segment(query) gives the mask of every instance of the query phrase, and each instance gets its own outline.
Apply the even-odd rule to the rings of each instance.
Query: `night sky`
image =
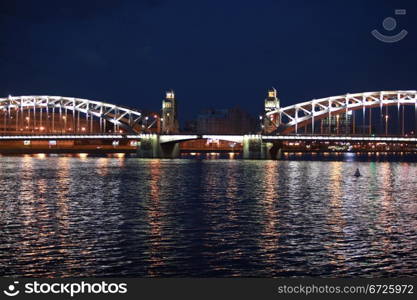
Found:
[[[266,90],[272,86],[277,87],[283,106],[316,98],[356,92],[397,89],[417,89],[417,1],[323,1],[300,0],[284,1],[167,1],[160,0],[138,1],[40,1],[0,0],[0,98],[9,95],[58,95],[85,98],[156,111],[160,109],[164,91],[171,88],[176,91],[181,121],[191,119],[203,108],[226,108],[238,105],[255,115],[262,111]],[[392,44],[382,43],[369,34],[374,28],[385,34],[395,34],[405,28],[409,33],[405,40]],[[398,20],[397,28],[389,33],[382,26],[382,20],[390,16]],[[406,16],[395,16],[394,9],[407,9]]]

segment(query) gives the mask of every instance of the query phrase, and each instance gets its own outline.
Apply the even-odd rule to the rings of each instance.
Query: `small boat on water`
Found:
[[[360,177],[361,175],[361,174],[358,168],[357,168],[355,173],[354,174],[355,177]]]

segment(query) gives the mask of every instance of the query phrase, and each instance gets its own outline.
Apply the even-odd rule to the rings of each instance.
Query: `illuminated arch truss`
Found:
[[[158,115],[145,116],[139,111],[103,102],[77,98],[56,96],[10,96],[6,98],[0,98],[0,110],[3,114],[5,120],[14,114],[16,126],[19,122],[19,116],[23,119],[25,111],[29,113],[34,119],[38,118],[41,123],[46,113],[51,118],[61,117],[65,120],[67,115],[72,117],[75,122],[80,122],[80,117],[88,127],[86,131],[93,132],[93,125],[94,121],[99,121],[99,132],[116,131],[123,129],[129,133],[134,133],[145,132],[149,129],[154,126],[158,119]],[[106,121],[113,125],[112,128],[106,127]],[[54,126],[54,120],[51,125]]]
[[[365,109],[377,107],[391,106],[395,105],[400,109],[401,105],[414,105],[417,113],[417,91],[413,90],[407,91],[389,91],[369,92],[343,95],[313,100],[281,108],[267,112],[265,116],[276,128],[278,133],[298,133],[299,128],[310,125],[313,133],[314,131],[314,122],[331,116],[362,109],[365,116]]]

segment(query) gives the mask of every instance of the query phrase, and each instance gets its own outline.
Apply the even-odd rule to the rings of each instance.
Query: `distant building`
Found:
[[[195,120],[188,120],[190,121],[186,121],[184,126],[183,131],[185,133],[196,133],[197,131],[197,121]]]
[[[178,133],[179,131],[179,125],[177,117],[177,105],[175,97],[175,94],[173,90],[171,90],[166,92],[166,96],[162,103],[162,132],[163,134],[167,134]]]
[[[199,114],[195,122],[196,123],[188,122],[189,130],[191,126],[195,126],[195,132],[199,134],[239,134],[255,133],[257,130],[257,124],[256,119],[249,114],[238,107],[236,107],[229,109],[208,109]]]
[[[352,119],[352,114],[350,111],[349,113],[345,113],[338,115],[328,117],[322,120],[321,127],[321,133],[324,134],[351,134],[352,132],[352,128],[353,124]]]

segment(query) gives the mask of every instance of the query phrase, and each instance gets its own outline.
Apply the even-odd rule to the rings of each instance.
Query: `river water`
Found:
[[[27,157],[0,157],[0,275],[13,275],[33,277],[116,277],[120,276],[141,277],[270,277],[293,276],[349,277],[417,276],[417,164],[404,162],[201,160],[193,159],[161,160],[126,158]],[[357,167],[363,175],[358,178],[353,176]]]

